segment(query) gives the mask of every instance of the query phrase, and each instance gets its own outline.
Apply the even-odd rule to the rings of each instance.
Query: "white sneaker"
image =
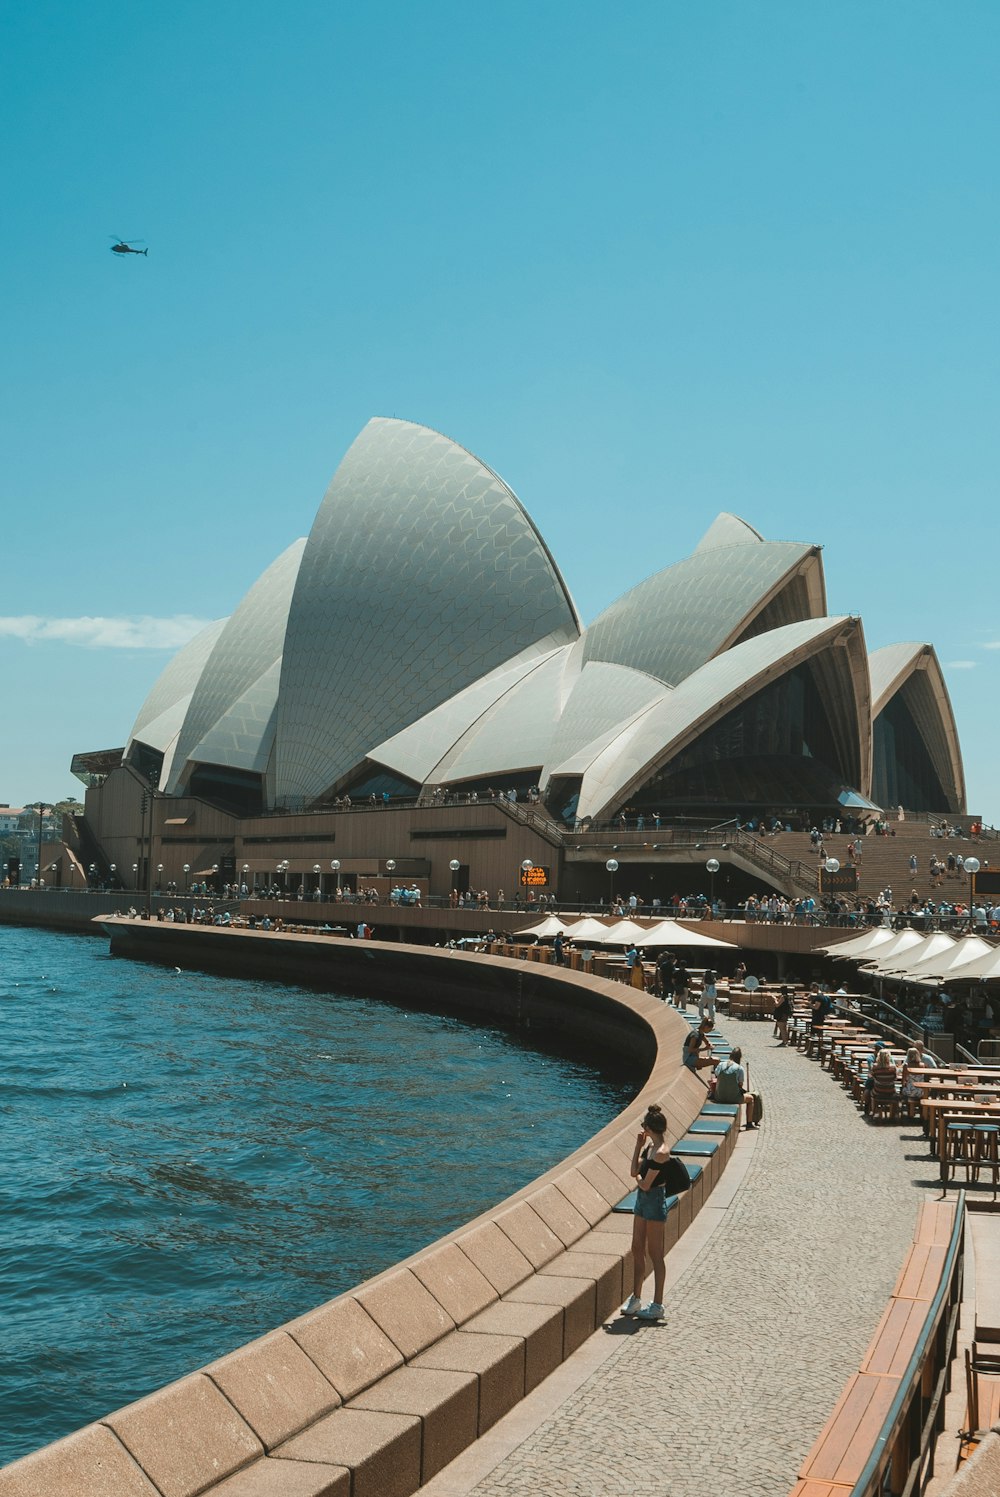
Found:
[[[663,1304],[656,1302],[652,1302],[638,1311],[636,1318],[646,1321],[658,1321],[663,1320],[665,1314]]]
[[[622,1308],[621,1314],[625,1316],[637,1316],[640,1312],[642,1307],[640,1298],[633,1293]]]

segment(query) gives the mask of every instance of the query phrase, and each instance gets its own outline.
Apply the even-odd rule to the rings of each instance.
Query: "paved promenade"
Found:
[[[720,1027],[751,1063],[751,1084],[765,1095],[765,1121],[756,1133],[743,1133],[722,1181],[690,1231],[669,1256],[665,1324],[642,1326],[621,1319],[611,1322],[489,1434],[423,1490],[427,1497],[564,1497],[704,1497],[705,1491],[737,1491],[757,1497],[784,1497],[850,1374],[856,1372],[908,1252],[922,1193],[939,1189],[917,1124],[870,1126],[828,1074],[796,1051],[778,1049],[769,1024],[723,1022]]]

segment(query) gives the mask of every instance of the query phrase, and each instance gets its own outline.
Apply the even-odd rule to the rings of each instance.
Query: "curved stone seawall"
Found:
[[[637,1118],[633,1106],[536,1180],[481,1216],[356,1288],[132,1405],[0,1470],[0,1497],[200,1497],[407,1497],[477,1438],[581,1344],[620,1304],[630,1263],[631,1218],[612,1211],[631,1188],[629,1168]],[[705,1101],[705,1086],[678,1064],[685,1020],[653,998],[620,984],[534,964],[422,947],[114,920],[107,923],[115,954],[353,991],[508,1024],[526,1035],[541,1034],[626,1059],[644,1079],[642,1101],[658,1100],[668,1118],[672,1140],[683,1135]],[[668,1249],[688,1226],[720,1174],[736,1139],[732,1128],[667,1216]]]

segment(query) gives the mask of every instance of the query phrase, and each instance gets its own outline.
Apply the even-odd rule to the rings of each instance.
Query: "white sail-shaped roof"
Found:
[[[372,748],[369,755],[372,760],[393,770],[418,784],[434,780],[436,768],[483,716],[515,686],[555,653],[550,641],[540,641],[419,719],[408,728]],[[562,659],[574,646],[560,645],[557,652]]]
[[[701,549],[643,582],[615,602],[586,630],[584,659],[618,664],[640,671],[668,685],[678,685],[711,658],[732,646],[751,626],[754,619],[800,570],[821,573],[817,547],[792,542],[759,542]],[[797,610],[797,617],[814,617],[822,591],[821,584],[812,591],[817,604]]]
[[[155,682],[138,713],[128,738],[128,746],[135,738],[162,751],[170,737],[177,732],[178,724],[175,720],[168,732],[165,727],[168,711],[183,702],[185,709],[196,687],[202,671],[228,620],[220,619],[206,626],[170,660]],[[156,741],[153,736],[157,719],[160,725],[155,729]]]
[[[845,718],[857,732],[858,776],[863,784],[869,772],[870,741],[859,715],[858,697],[862,683],[867,707],[867,677],[859,622],[850,618],[825,618],[784,626],[745,641],[713,659],[675,688],[665,700],[641,714],[621,733],[599,751],[585,771],[576,815],[596,817],[620,801],[738,700],[744,698],[840,639],[854,653],[855,697],[843,707]]]
[[[288,621],[279,698],[275,753],[275,785],[277,797],[321,795],[364,760],[368,751],[548,635],[565,644],[579,636],[579,622],[567,589],[544,543],[512,491],[473,455],[437,432],[401,420],[371,420],[342,461],[317,515],[302,558]]]
[[[263,729],[274,708],[277,694],[277,676],[271,668],[281,659],[289,607],[306,540],[300,539],[287,548],[252,586],[228,620],[203,667],[191,699],[176,746],[170,788],[176,790],[188,761],[210,762],[244,768],[261,760],[260,738],[251,746],[255,722]],[[253,686],[270,670],[274,679],[263,695],[271,700],[268,709],[261,714],[262,693],[251,694]],[[213,736],[213,731],[242,700],[245,705],[221,732]],[[209,758],[226,750],[223,758]]]

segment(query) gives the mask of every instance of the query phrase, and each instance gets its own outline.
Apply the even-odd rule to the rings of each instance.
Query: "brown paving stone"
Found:
[[[482,1434],[513,1407],[525,1394],[525,1341],[519,1337],[491,1335],[483,1333],[470,1334],[460,1330],[440,1341],[414,1361],[413,1366],[472,1373],[479,1378],[479,1401],[478,1434]]]
[[[614,1207],[622,1198],[624,1193],[619,1177],[598,1152],[580,1161],[578,1166],[579,1172],[600,1195],[608,1207]]]
[[[595,1315],[597,1323],[604,1320],[622,1303],[622,1259],[617,1255],[601,1255],[596,1253],[568,1250],[560,1259],[540,1270],[540,1276],[556,1276],[575,1279],[588,1279],[593,1282],[595,1289]]]
[[[592,1227],[608,1214],[609,1204],[604,1197],[584,1176],[579,1170],[573,1169],[558,1176],[554,1182],[556,1188],[584,1218],[588,1226]]]
[[[552,1184],[535,1191],[527,1198],[527,1203],[546,1224],[565,1247],[585,1234],[591,1224],[586,1219]]]
[[[487,1222],[459,1237],[456,1243],[498,1293],[503,1294],[528,1277],[532,1271],[532,1265],[511,1240],[494,1222]]]
[[[534,1210],[525,1202],[520,1202],[497,1214],[495,1220],[498,1227],[514,1244],[536,1270],[559,1255],[564,1249],[563,1243]]]
[[[525,1393],[529,1393],[558,1366],[562,1359],[564,1315],[561,1307],[504,1301],[490,1307],[463,1327],[463,1334],[481,1334],[523,1338],[525,1351]]]
[[[277,1456],[290,1462],[314,1462],[347,1468],[351,1474],[351,1497],[407,1497],[419,1487],[422,1431],[421,1421],[416,1417],[340,1408],[294,1437],[277,1451]]]
[[[0,1472],[0,1497],[92,1497],[158,1497],[156,1489],[112,1431],[96,1423],[4,1467]]]
[[[507,1302],[560,1306],[564,1311],[563,1332],[563,1359],[576,1350],[593,1331],[597,1323],[595,1286],[592,1280],[561,1276],[537,1274],[530,1280],[514,1288],[506,1298]]]
[[[619,1201],[635,1185],[630,1172],[631,1148],[627,1157],[623,1153],[621,1149],[613,1142],[608,1142],[598,1152],[597,1157],[618,1180],[621,1187]]]
[[[313,1462],[293,1461],[272,1457],[266,1457],[209,1489],[208,1497],[350,1497],[351,1474],[346,1468],[329,1466]]]
[[[413,1273],[456,1324],[460,1325],[498,1298],[498,1292],[455,1243],[449,1243],[421,1257],[412,1264]]]
[[[361,1288],[353,1296],[407,1360],[424,1350],[443,1335],[455,1329],[455,1322],[409,1269],[401,1269]]]
[[[411,1415],[420,1418],[423,1427],[422,1442],[421,1483],[426,1482],[476,1439],[477,1434],[479,1394],[478,1377],[465,1373],[408,1366],[390,1374],[353,1401],[350,1408],[390,1414]]]
[[[204,1369],[262,1441],[266,1449],[272,1448],[339,1405],[340,1395],[315,1364],[286,1332],[278,1331],[245,1346]]]
[[[355,1299],[345,1296],[318,1308],[288,1325],[288,1333],[312,1360],[345,1400],[351,1398],[389,1372],[402,1365],[402,1354]]]
[[[209,1378],[198,1372],[110,1415],[104,1422],[112,1428],[164,1497],[196,1497],[213,1480],[228,1476],[264,1453],[260,1440]]]

